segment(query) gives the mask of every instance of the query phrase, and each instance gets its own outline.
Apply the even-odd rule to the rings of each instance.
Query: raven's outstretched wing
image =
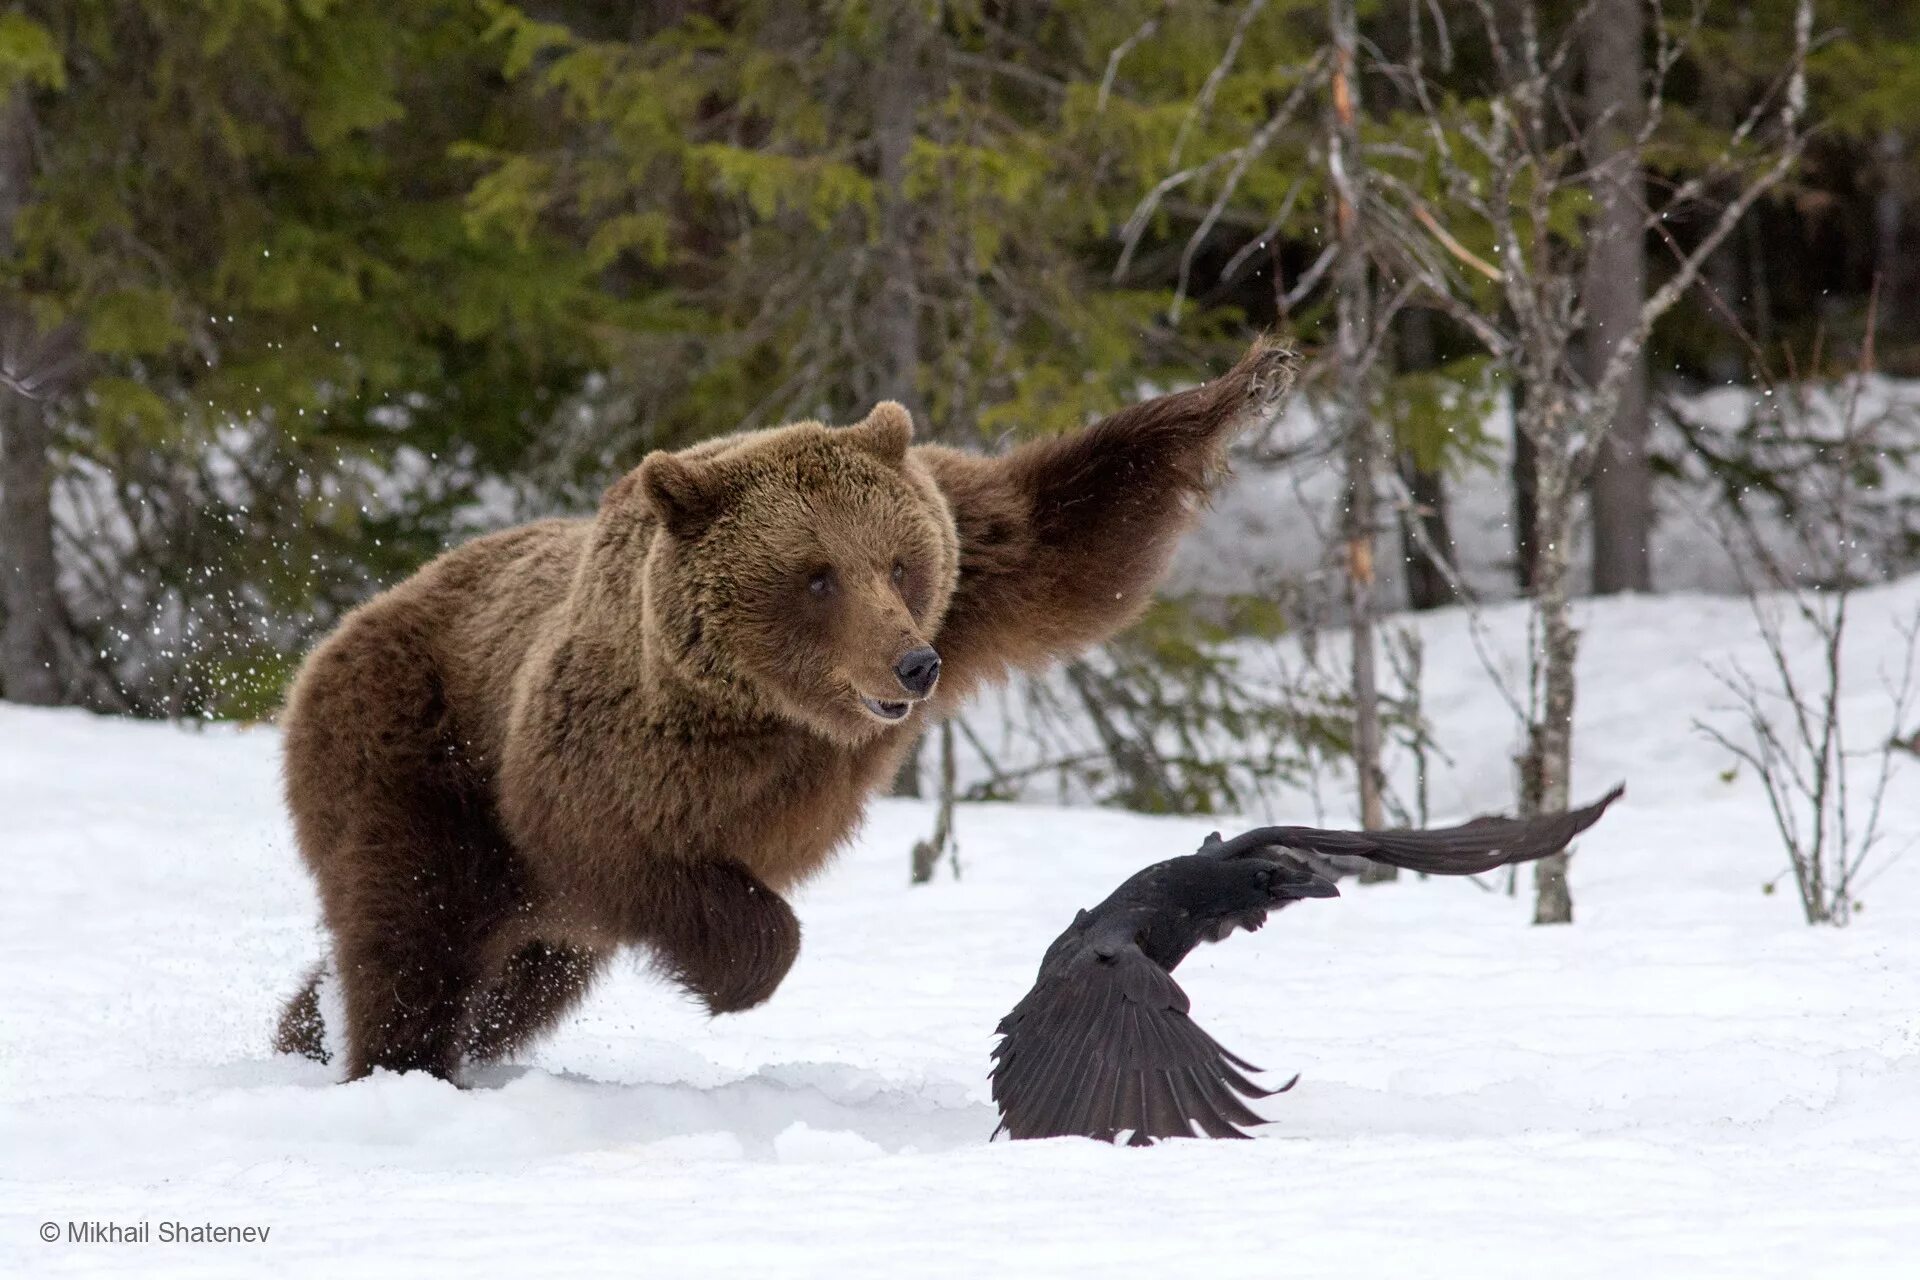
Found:
[[[1219,857],[1242,857],[1277,847],[1333,856],[1356,856],[1419,872],[1446,875],[1471,875],[1513,863],[1538,859],[1562,850],[1575,836],[1597,822],[1608,806],[1624,793],[1624,786],[1617,786],[1602,799],[1583,808],[1536,818],[1481,817],[1455,827],[1429,830],[1335,831],[1290,826],[1258,828],[1224,842],[1203,846],[1202,852]]]
[[[1193,1136],[1192,1124],[1214,1138],[1244,1138],[1239,1126],[1266,1123],[1241,1101],[1287,1091],[1298,1077],[1277,1089],[1261,1088],[1242,1073],[1260,1069],[1224,1049],[1188,1017],[1189,999],[1173,979],[1132,943],[1095,937],[1069,952],[1052,956],[1035,986],[1001,1022],[990,1083],[1004,1132],[1017,1139],[1072,1135],[1114,1140],[1121,1131],[1131,1132],[1130,1145],[1145,1145],[1157,1138]]]

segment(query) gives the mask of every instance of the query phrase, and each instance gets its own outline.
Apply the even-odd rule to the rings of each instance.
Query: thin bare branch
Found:
[[[1104,112],[1108,102],[1122,61],[1133,49],[1156,33],[1167,12],[1173,8],[1173,0],[1163,0],[1160,12],[1145,21],[1131,34],[1114,47],[1108,58],[1096,98],[1096,113]]]
[[[1178,128],[1168,159],[1168,169],[1177,168],[1187,139],[1193,126],[1209,112],[1220,85],[1236,61],[1248,27],[1265,6],[1266,0],[1248,0],[1241,12],[1221,57],[1209,74]]]

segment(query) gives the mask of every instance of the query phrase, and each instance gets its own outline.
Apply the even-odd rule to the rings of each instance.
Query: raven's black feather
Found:
[[[1556,853],[1594,823],[1623,790],[1619,787],[1586,808],[1530,820],[1487,816],[1450,829],[1347,832],[1298,827],[1262,827],[1224,842],[1211,835],[1198,853],[1155,864],[1129,878],[1097,907],[1079,912],[1071,926],[1049,947],[1033,987],[998,1025],[991,1086],[1005,1132],[1017,1139],[1079,1134],[1111,1141],[1125,1131],[1134,1145],[1192,1133],[1195,1123],[1210,1138],[1246,1137],[1242,1127],[1264,1122],[1243,1102],[1292,1089],[1299,1077],[1269,1091],[1242,1074],[1260,1070],[1222,1047],[1189,1018],[1189,1001],[1170,973],[1198,943],[1261,927],[1270,912],[1303,898],[1338,896],[1338,889],[1292,853],[1360,857],[1433,874],[1471,874]]]
[[[1484,816],[1454,827],[1434,830],[1330,831],[1301,827],[1270,827],[1254,829],[1226,842],[1203,846],[1209,855],[1226,858],[1245,856],[1269,849],[1285,849],[1330,856],[1355,856],[1415,871],[1444,875],[1473,875],[1505,865],[1538,859],[1563,849],[1576,835],[1592,826],[1625,789],[1619,785],[1598,801],[1580,809],[1530,819]]]

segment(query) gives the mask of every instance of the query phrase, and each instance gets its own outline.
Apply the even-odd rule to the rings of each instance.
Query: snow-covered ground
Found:
[[[968,806],[960,816],[964,878],[908,889],[906,851],[930,821],[923,805],[882,801],[853,848],[798,899],[807,945],[789,981],[767,1008],[713,1022],[630,963],[524,1065],[484,1073],[466,1090],[411,1075],[335,1085],[327,1068],[266,1053],[277,1005],[322,943],[277,799],[275,733],[265,728],[184,729],[0,708],[0,1274],[693,1276],[1198,1275],[1563,1277],[1920,1275],[1920,856],[1891,856],[1920,838],[1920,769],[1909,767],[1889,801],[1887,861],[1848,931],[1808,929],[1789,893],[1760,892],[1782,865],[1757,787],[1689,727],[1715,699],[1701,660],[1760,653],[1741,602],[1680,596],[1585,605],[1577,796],[1626,778],[1629,795],[1581,845],[1572,872],[1579,924],[1535,930],[1526,904],[1463,881],[1403,882],[1289,910],[1264,932],[1197,953],[1180,971],[1202,1025],[1255,1062],[1304,1077],[1252,1143],[1176,1142],[1142,1152],[1076,1140],[994,1145],[985,1076],[993,1023],[1022,993],[1053,934],[1139,864],[1190,849],[1211,823],[1037,807]],[[1505,806],[1513,732],[1454,612],[1427,619],[1429,706],[1454,763],[1433,784],[1442,817]],[[1856,616],[1860,685],[1846,705],[1859,742],[1887,728],[1873,668],[1896,652],[1892,620],[1920,607],[1920,579],[1863,595]],[[169,1222],[268,1228],[265,1243],[161,1243]],[[152,1223],[148,1244],[69,1244],[68,1222]],[[1522,614],[1505,606],[1488,615],[1498,648],[1513,657]]]

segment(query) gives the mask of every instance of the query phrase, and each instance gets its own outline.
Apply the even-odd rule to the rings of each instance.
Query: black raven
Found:
[[[1194,1123],[1210,1138],[1246,1138],[1239,1126],[1265,1123],[1241,1100],[1286,1092],[1298,1078],[1270,1091],[1243,1074],[1259,1070],[1222,1047],[1188,1018],[1189,1001],[1170,973],[1200,941],[1221,941],[1238,929],[1260,929],[1270,912],[1303,898],[1339,896],[1337,887],[1287,850],[1314,855],[1355,856],[1431,874],[1466,875],[1554,854],[1596,821],[1625,788],[1619,787],[1585,808],[1528,820],[1486,816],[1449,829],[1348,832],[1299,827],[1261,827],[1222,843],[1216,833],[1196,853],[1152,865],[1129,878],[1096,908],[1079,911],[1073,923],[1047,950],[1033,988],[998,1025],[991,1084],[1003,1131],[1016,1139],[1077,1135],[1112,1141],[1125,1130],[1134,1146],[1167,1137],[1192,1137]]]

